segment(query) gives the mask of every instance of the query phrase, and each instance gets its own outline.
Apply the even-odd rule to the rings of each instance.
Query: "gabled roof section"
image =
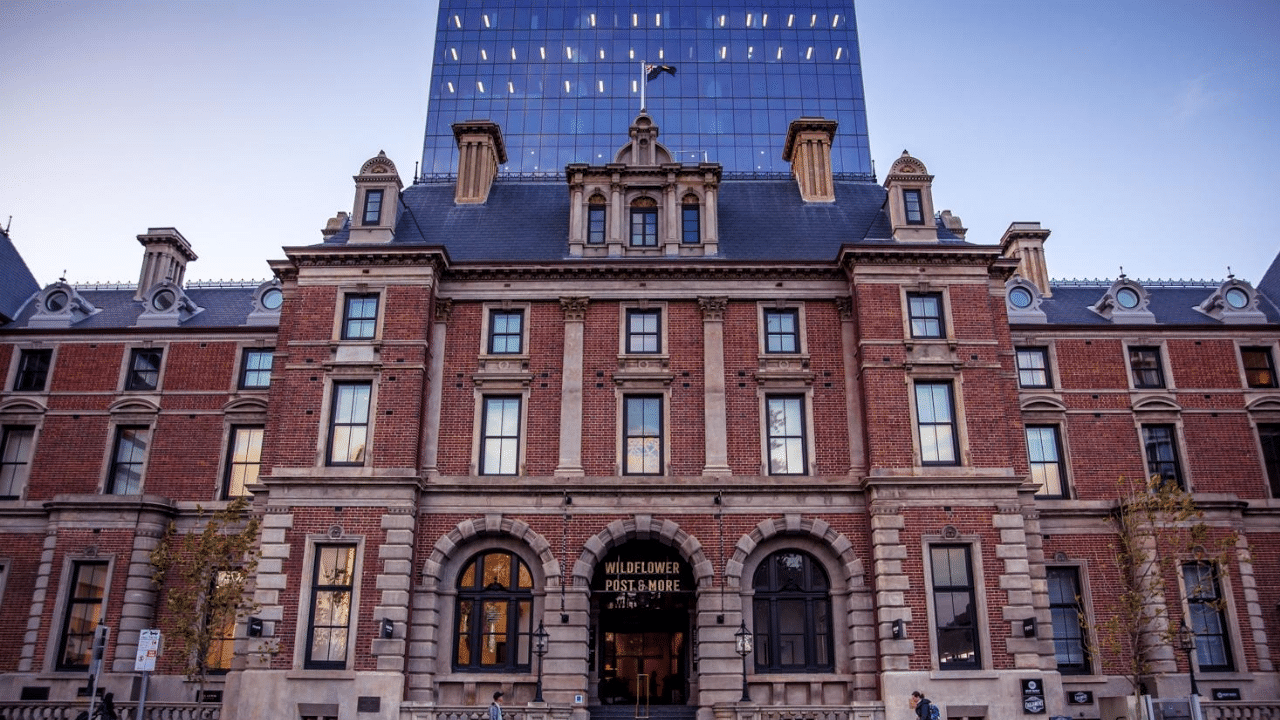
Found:
[[[726,178],[719,187],[719,253],[713,261],[834,262],[843,244],[892,244],[891,231],[884,208],[887,191],[877,183],[861,181],[836,181],[834,203],[804,203],[794,180]],[[568,251],[569,192],[562,181],[518,181],[499,177],[484,204],[465,205],[454,203],[454,187],[451,183],[422,182],[405,189],[402,198],[404,206],[391,246],[408,244],[446,247],[452,262],[541,262],[571,260],[575,262],[609,262],[606,258],[571,258]],[[938,222],[939,244],[970,245]],[[348,243],[349,229],[345,227],[325,240],[325,245]]]
[[[39,291],[40,287],[24,260],[12,242],[7,232],[0,230],[0,323],[8,323],[18,316],[24,305]]]

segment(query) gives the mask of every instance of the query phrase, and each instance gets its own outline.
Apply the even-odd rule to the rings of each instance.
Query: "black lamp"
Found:
[[[751,701],[748,693],[747,674],[747,657],[753,652],[753,635],[749,629],[745,626],[745,620],[743,620],[738,631],[734,634],[736,652],[742,657],[742,693],[741,702]]]
[[[536,688],[534,702],[543,702],[543,659],[548,651],[549,634],[546,630],[544,624],[540,621],[538,628],[533,635],[534,643],[533,652],[538,658],[538,671]]]
[[[1180,628],[1177,633],[1177,638],[1180,648],[1187,654],[1187,658],[1190,681],[1190,686],[1191,698],[1188,700],[1194,705],[1194,698],[1199,695],[1198,688],[1194,672],[1194,668],[1192,656],[1196,649],[1196,634],[1183,622],[1180,623]],[[1194,715],[1194,706],[1192,709]]]

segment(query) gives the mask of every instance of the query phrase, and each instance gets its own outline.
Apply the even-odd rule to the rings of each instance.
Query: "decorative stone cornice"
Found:
[[[717,265],[701,261],[668,263],[661,260],[620,261],[612,260],[606,263],[579,263],[575,265],[550,266],[546,265],[520,266],[488,264],[484,265],[452,266],[445,269],[445,280],[463,282],[494,282],[531,281],[542,282],[596,280],[617,281],[638,280],[643,281],[682,280],[737,281],[769,280],[844,281],[848,278],[837,264],[785,266],[776,263],[753,265]]]
[[[924,246],[893,244],[877,245],[845,245],[840,252],[840,261],[845,270],[852,271],[859,265],[888,265],[892,264],[977,266],[988,267],[1001,259],[1000,248],[992,246],[945,245],[941,244]]]
[[[438,273],[449,265],[447,250],[441,246],[378,247],[335,245],[312,247],[285,247],[285,252],[295,268],[342,267],[382,267],[424,266],[431,267]]]
[[[434,308],[434,318],[435,322],[442,322],[447,324],[450,321],[453,307],[452,300],[446,299],[437,299]]]

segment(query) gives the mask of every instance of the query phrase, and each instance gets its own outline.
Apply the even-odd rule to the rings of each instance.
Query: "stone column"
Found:
[[[115,658],[111,668],[114,672],[133,672],[138,639],[142,629],[154,627],[157,593],[153,580],[151,554],[160,544],[167,522],[167,517],[153,513],[142,512],[139,517],[127,570],[124,599],[121,608],[121,617],[114,641],[116,648]]]
[[[33,672],[35,655],[45,605],[53,572],[53,561],[57,547],[58,536],[56,530],[50,530],[46,534],[41,554],[33,592],[27,627],[23,637],[23,645],[18,664],[18,672]]]
[[[560,299],[564,315],[564,346],[562,368],[559,459],[555,472],[557,476],[583,477],[582,456],[583,347],[584,323],[589,297],[565,297]]]
[[[723,331],[724,312],[727,305],[727,297],[699,297],[698,301],[703,313],[704,375],[705,462],[702,475],[732,475],[727,460],[727,415]]]

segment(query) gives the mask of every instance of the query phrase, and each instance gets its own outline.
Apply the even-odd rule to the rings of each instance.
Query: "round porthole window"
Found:
[[[66,292],[60,291],[56,291],[47,296],[44,304],[47,311],[52,312],[59,312],[67,306],[68,302],[68,296]]]
[[[166,311],[174,306],[175,298],[174,293],[168,290],[164,290],[155,294],[153,298],[153,305],[156,310],[161,311]]]
[[[269,310],[275,310],[281,307],[283,299],[282,291],[278,289],[272,288],[263,293],[261,297],[261,303],[263,307]]]
[[[1249,296],[1245,291],[1239,288],[1231,288],[1226,292],[1225,297],[1227,302],[1232,308],[1239,309],[1245,308],[1249,302]]]
[[[1016,286],[1010,290],[1008,295],[1010,303],[1017,308],[1024,309],[1030,307],[1033,301],[1033,296],[1030,290],[1022,286]]]
[[[1132,309],[1138,306],[1140,299],[1138,292],[1131,288],[1125,287],[1117,291],[1116,296],[1117,301],[1120,306],[1126,309]]]

